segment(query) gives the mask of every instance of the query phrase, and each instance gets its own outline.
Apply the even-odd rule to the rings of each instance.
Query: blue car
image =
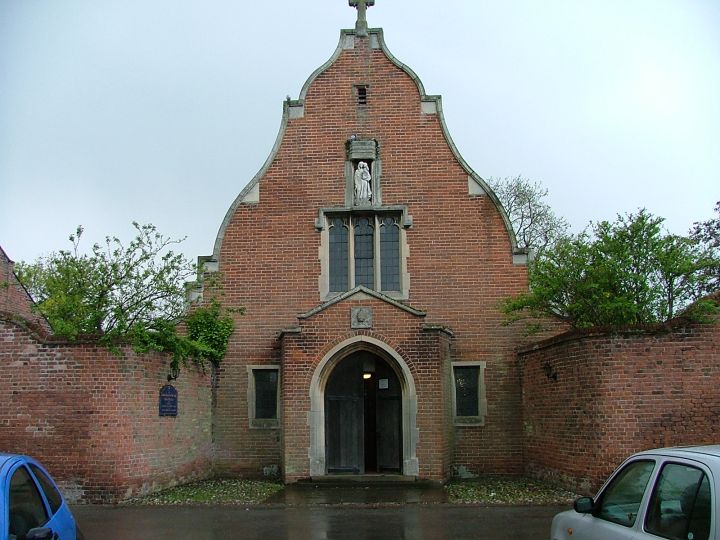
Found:
[[[49,474],[36,460],[26,456],[0,453],[0,540],[82,540],[83,536],[78,529],[72,513]]]

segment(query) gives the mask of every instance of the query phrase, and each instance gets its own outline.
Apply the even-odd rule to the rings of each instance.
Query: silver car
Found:
[[[575,500],[574,509],[556,515],[551,525],[551,540],[646,540],[662,538],[672,540],[720,540],[720,531],[717,522],[720,486],[720,445],[656,449],[638,453],[630,457],[613,473],[594,498],[584,497]]]

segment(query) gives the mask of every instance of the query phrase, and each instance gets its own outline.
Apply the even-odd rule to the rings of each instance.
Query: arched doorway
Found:
[[[353,473],[357,474],[390,473],[400,474],[402,470],[402,388],[396,372],[382,357],[365,350],[355,352],[342,359],[333,369],[328,378],[324,395],[326,463],[328,474]]]

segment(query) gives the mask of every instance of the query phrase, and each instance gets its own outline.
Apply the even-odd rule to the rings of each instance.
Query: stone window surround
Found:
[[[250,365],[246,366],[248,375],[248,387],[247,391],[248,401],[248,413],[249,425],[251,429],[276,429],[280,427],[280,370],[281,366],[276,364],[264,364],[262,365]],[[278,376],[277,383],[276,408],[276,418],[270,419],[259,419],[255,417],[255,405],[256,401],[255,382],[254,372],[260,370],[272,370],[276,371]]]
[[[334,217],[343,217],[352,218],[362,216],[375,216],[381,219],[383,215],[399,216],[400,266],[400,291],[379,291],[393,299],[404,300],[409,299],[410,277],[407,267],[407,259],[409,255],[409,248],[407,240],[406,230],[412,226],[412,218],[408,215],[406,206],[386,206],[372,208],[354,208],[350,207],[332,208],[321,208],[315,226],[320,233],[320,243],[318,257],[320,261],[321,271],[319,278],[319,291],[321,300],[325,301],[347,291],[338,291],[330,292],[330,271],[329,250],[330,246],[328,220]],[[375,260],[376,270],[376,280],[380,278],[380,260],[377,256]],[[375,253],[379,254],[379,234],[375,235],[376,248]]]
[[[485,382],[485,375],[486,361],[454,361],[451,363],[452,369],[452,404],[453,422],[454,426],[464,427],[473,426],[484,426],[487,413],[487,402]],[[454,371],[455,367],[479,367],[478,374],[479,379],[478,384],[478,416],[456,416],[456,392],[455,375]]]

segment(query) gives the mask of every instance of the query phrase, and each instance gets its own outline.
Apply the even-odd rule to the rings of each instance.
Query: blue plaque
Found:
[[[159,398],[159,416],[169,416],[176,417],[178,409],[178,392],[172,385],[166,384],[161,388]]]

